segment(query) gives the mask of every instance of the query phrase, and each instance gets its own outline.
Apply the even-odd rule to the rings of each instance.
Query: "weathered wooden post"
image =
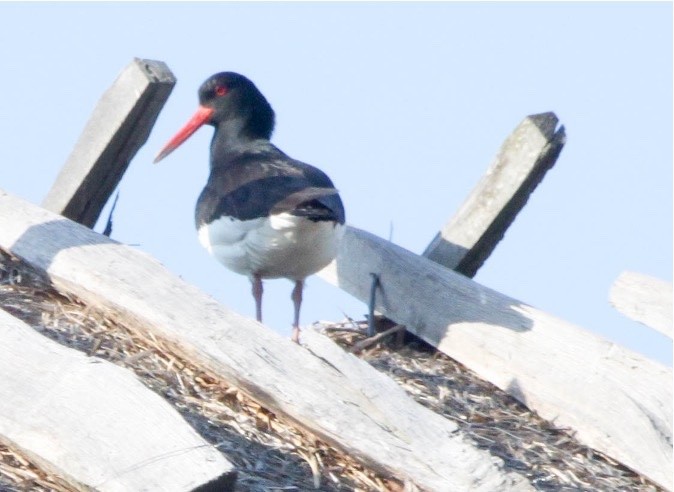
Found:
[[[457,212],[438,233],[422,255],[469,277],[473,277],[492,252],[546,173],[555,163],[566,141],[564,126],[557,129],[558,119],[554,113],[549,112],[527,116],[505,141],[488,170]]]
[[[458,212],[427,249],[423,258],[362,230],[348,227],[336,260],[319,273],[322,278],[367,303],[370,297],[371,273],[376,274],[380,284],[374,308],[383,314],[513,396],[546,419],[573,430],[578,440],[608,455],[671,490],[672,428],[672,370],[516,300],[507,298],[443,268],[439,264],[469,276],[473,275],[492,251],[530,194],[560,153],[565,141],[564,127],[556,131],[557,119],[551,112],[527,117],[506,140],[492,166]]]
[[[160,61],[134,59],[121,73],[114,83],[101,97],[72,152],[42,204],[43,207],[89,227],[93,227],[110,196],[120,181],[131,160],[147,139],[154,124],[176,81],[168,66]]]

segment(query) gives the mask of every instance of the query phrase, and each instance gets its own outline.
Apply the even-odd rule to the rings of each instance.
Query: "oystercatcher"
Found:
[[[345,214],[342,201],[330,178],[317,168],[289,157],[270,142],[275,122],[274,111],[264,96],[248,78],[233,72],[222,72],[209,77],[199,88],[199,107],[194,115],[157,155],[155,163],[167,156],[204,124],[212,125],[215,129],[210,150],[210,176],[196,204],[195,221],[200,243],[226,267],[251,279],[257,320],[262,322],[262,307],[263,279],[288,278],[295,283],[291,296],[294,306],[293,330],[292,339],[299,342],[300,309],[305,278],[327,265],[336,255],[339,242],[344,232]]]

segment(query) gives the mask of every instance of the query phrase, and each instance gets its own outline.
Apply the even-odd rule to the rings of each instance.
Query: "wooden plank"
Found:
[[[422,254],[433,261],[472,278],[504,235],[506,230],[514,220],[546,173],[554,164],[566,141],[564,126],[557,129],[558,119],[553,112],[527,116],[506,140],[486,173],[457,212],[440,231]]]
[[[373,369],[367,362],[344,350],[327,337],[310,327],[302,331],[302,344],[314,355],[327,363],[347,379],[352,386],[368,398],[371,405],[372,417],[379,421],[398,422],[398,432],[411,436],[416,435],[424,435],[422,442],[425,446],[416,450],[422,454],[426,454],[428,464],[434,467],[437,462],[437,457],[454,462],[461,459],[461,449],[465,446],[470,446],[457,431],[456,424],[420,405],[407,396],[405,392],[394,380],[382,373]],[[461,491],[474,489],[453,486],[448,481],[442,492],[453,490]],[[490,462],[497,463],[496,458],[486,460],[484,465],[488,466]],[[411,439],[407,446],[418,446]],[[405,417],[414,415],[414,419]]]
[[[514,299],[502,295],[450,270],[364,231],[349,227],[341,244],[337,260],[319,273],[322,278],[340,287],[365,303],[368,299],[372,272],[378,275],[381,283],[376,309],[505,391],[560,427],[572,429],[580,441],[612,457],[670,490],[672,486],[672,370]]]
[[[424,490],[457,490],[488,491],[533,490],[522,476],[501,470],[500,460],[460,439],[454,424],[443,418],[428,418],[428,411],[399,392],[388,399],[372,399],[361,391],[361,384],[305,349],[254,321],[227,310],[202,292],[171,274],[156,261],[138,250],[121,245],[74,223],[0,191],[0,247],[47,273],[56,287],[79,297],[88,303],[102,306],[132,329],[151,332],[178,353],[244,390],[264,406],[292,421],[383,474],[412,482]],[[379,378],[374,368],[362,377]],[[404,409],[401,413],[384,409],[381,405]],[[429,454],[430,449],[441,451]]]
[[[639,273],[626,271],[621,274],[614,283],[610,292],[610,302],[622,314],[655,330],[656,330],[672,339],[672,326],[673,294],[672,283]]]
[[[39,463],[80,490],[120,491],[139,490],[188,491],[207,485],[215,490],[234,490],[236,474],[232,465],[214,448],[201,438],[167,402],[146,387],[128,370],[61,345],[42,335],[0,308],[0,441],[27,453]]]
[[[163,62],[150,60],[134,59],[121,73],[110,88],[101,97],[72,152],[42,204],[46,208],[90,227],[94,226],[105,204],[122,177],[134,155],[146,141],[153,126],[176,81],[170,70]]]

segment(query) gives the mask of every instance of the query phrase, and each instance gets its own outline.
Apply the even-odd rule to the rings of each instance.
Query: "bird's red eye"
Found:
[[[218,96],[224,96],[228,91],[226,87],[224,86],[217,86],[215,89],[215,94]]]

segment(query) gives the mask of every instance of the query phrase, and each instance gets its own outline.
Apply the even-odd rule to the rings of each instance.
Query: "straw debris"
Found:
[[[478,377],[464,366],[412,335],[407,335],[403,346],[398,338],[391,337],[359,352],[359,356],[366,360],[374,367],[390,376],[417,402],[457,423],[463,433],[479,447],[502,459],[506,469],[525,475],[538,491],[657,491],[662,489],[608,457],[576,441],[569,430],[556,427],[527,408],[505,392]],[[364,343],[366,322],[347,321],[323,326],[322,331],[347,350]]]
[[[144,336],[117,323],[110,314],[98,311],[54,290],[45,279],[12,256],[0,250],[0,306],[23,320],[43,334],[63,344],[133,370],[148,387],[165,397],[203,437],[223,452],[239,471],[237,491],[343,490],[364,491],[414,491],[414,487],[377,474],[303,430],[284,420],[259,404],[239,389],[176,355],[152,335]],[[503,392],[477,377],[464,367],[416,339],[400,347],[398,337],[384,337],[374,344],[363,343],[366,323],[348,319],[341,323],[323,323],[316,326],[347,350],[355,346],[360,356],[395,380],[419,403],[458,423],[464,433],[480,447],[503,459],[507,469],[525,475],[539,491],[658,491],[657,487],[614,461],[576,442],[571,434],[541,419]],[[0,444],[0,491],[71,491],[68,485],[42,469],[19,451]]]

